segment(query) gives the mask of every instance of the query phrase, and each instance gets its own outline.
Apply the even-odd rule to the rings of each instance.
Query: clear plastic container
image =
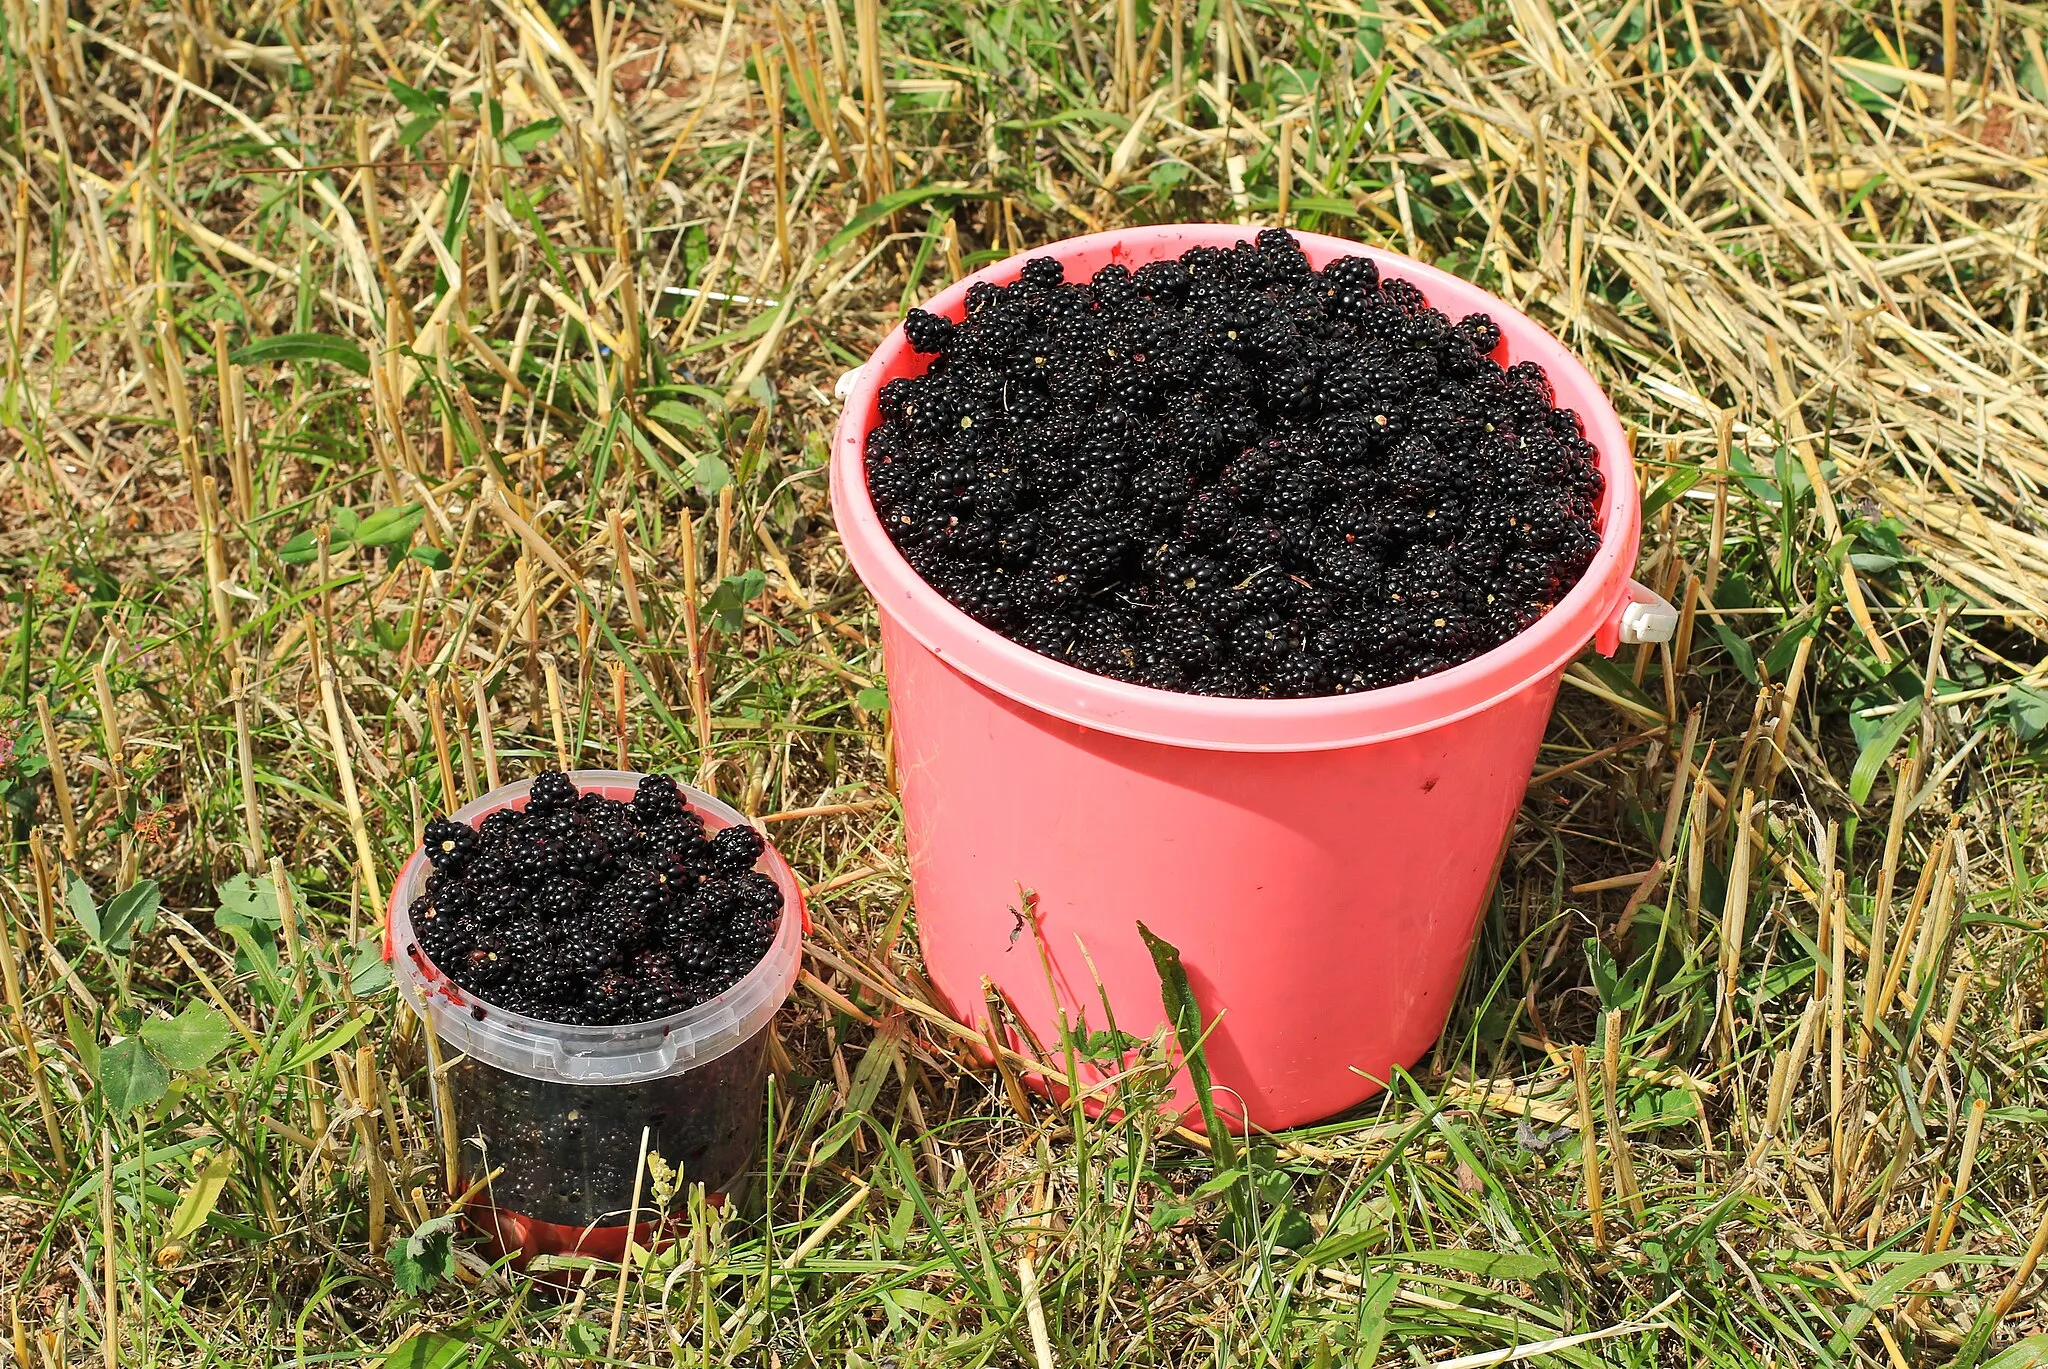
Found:
[[[731,989],[704,1004],[664,1018],[616,1026],[579,1026],[546,1022],[498,1007],[457,985],[432,964],[415,940],[409,911],[432,870],[423,850],[416,850],[399,875],[389,909],[385,947],[401,992],[434,1032],[441,1049],[448,1088],[435,1091],[440,1125],[459,1136],[463,1186],[499,1171],[466,1211],[502,1248],[524,1255],[574,1252],[615,1258],[624,1249],[642,1138],[689,1183],[721,1195],[746,1173],[761,1128],[769,1027],[797,978],[805,918],[801,886],[785,859],[771,844],[757,865],[781,889],[785,903],[777,935],[761,962]],[[642,775],[618,770],[570,771],[580,790],[628,800]],[[452,815],[473,826],[499,807],[524,808],[530,779],[496,789]],[[747,819],[702,791],[681,785],[684,799],[711,832]]]

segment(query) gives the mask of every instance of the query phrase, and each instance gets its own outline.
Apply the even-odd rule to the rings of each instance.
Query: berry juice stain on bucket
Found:
[[[1440,1034],[1564,669],[1590,641],[1604,651],[1669,630],[1668,607],[1630,580],[1640,524],[1633,466],[1611,404],[1565,347],[1507,304],[1439,270],[1331,237],[1184,224],[1077,237],[992,266],[941,293],[849,378],[833,451],[831,495],[847,555],[879,605],[921,945],[932,980],[963,1020],[978,1020],[987,978],[1041,1041],[1057,1040],[1060,1017],[1097,1024],[1105,993],[1120,1027],[1141,1039],[1163,1020],[1157,977],[1137,922],[1178,947],[1206,1017],[1219,1109],[1237,1125],[1283,1127],[1333,1115],[1375,1093]],[[1052,987],[1037,955],[1009,955],[1019,888],[1031,889]],[[964,383],[924,383],[935,347]]]
[[[402,992],[435,1033],[446,1059],[448,1117],[438,1119],[459,1138],[463,1185],[490,1180],[468,1214],[493,1240],[522,1256],[575,1251],[611,1257],[624,1248],[641,1145],[714,1195],[728,1191],[748,1171],[761,1130],[769,1029],[796,978],[804,913],[799,884],[785,861],[728,805],[662,778],[612,771],[578,771],[507,785],[432,825],[393,891],[387,948]]]

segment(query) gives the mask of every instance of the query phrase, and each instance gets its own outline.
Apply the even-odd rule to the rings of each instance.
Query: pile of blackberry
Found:
[[[1480,312],[1453,323],[1407,281],[1381,278],[1372,260],[1350,256],[1315,271],[1290,233],[1269,229],[1229,250],[1205,247],[1131,271],[1115,264],[1074,285],[1053,257],[1030,259],[1013,286],[972,286],[962,323],[914,309],[904,323],[912,347],[935,357],[925,375],[889,382],[865,450],[870,494],[897,547],[933,588],[984,624],[1036,651],[1098,674],[1169,690],[1221,696],[1301,697],[1375,689],[1442,670],[1494,647],[1535,622],[1579,580],[1600,544],[1594,516],[1603,485],[1594,448],[1535,363],[1499,364],[1500,327]]]
[[[490,1004],[542,1020],[575,1025],[612,1025],[649,1020],[694,1007],[733,986],[762,959],[776,936],[784,899],[773,879],[753,868],[766,847],[760,834],[746,825],[729,826],[708,837],[671,778],[643,777],[630,803],[580,791],[568,775],[550,769],[535,777],[526,808],[494,810],[475,828],[443,816],[427,824],[423,845],[434,868],[409,912],[419,950],[454,982]]]

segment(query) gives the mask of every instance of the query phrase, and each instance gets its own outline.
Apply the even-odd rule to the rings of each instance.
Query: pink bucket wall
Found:
[[[1135,927],[1140,920],[1179,949],[1206,1017],[1223,1016],[1205,1045],[1224,1113],[1270,1129],[1326,1117],[1362,1101],[1432,1046],[1451,1008],[1506,831],[1522,796],[1558,686],[1555,679],[1454,725],[1345,750],[1235,754],[1167,746],[1077,726],[1006,699],[949,667],[886,617],[882,632],[892,693],[916,705],[895,712],[897,760],[926,967],[961,1021],[984,1017],[982,976],[990,976],[1049,1051],[1059,1039],[1059,1010],[1100,1030],[1105,992],[1120,1029],[1144,1039],[1163,1021],[1158,976]],[[1062,1002],[1054,1004],[1029,926],[1019,933],[1020,886],[1031,890]]]

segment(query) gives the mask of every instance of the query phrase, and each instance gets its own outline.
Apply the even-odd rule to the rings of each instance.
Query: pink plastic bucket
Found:
[[[1381,1090],[1394,1068],[1414,1063],[1441,1033],[1564,670],[1590,640],[1610,655],[1621,640],[1668,635],[1668,606],[1629,579],[1638,548],[1639,504],[1631,457],[1613,408],[1581,364],[1545,330],[1484,290],[1418,262],[1324,235],[1296,234],[1313,264],[1364,253],[1388,276],[1411,280],[1451,318],[1483,309],[1502,327],[1504,361],[1536,360],[1598,449],[1605,481],[1601,546],[1583,580],[1541,622],[1484,656],[1425,679],[1360,695],[1298,700],[1223,699],[1171,693],[1095,676],[1037,654],[980,625],[929,587],[891,544],[867,493],[862,454],[883,383],[926,368],[898,327],[841,387],[846,403],[832,453],[832,502],[850,562],[878,601],[919,934],[930,978],[964,1022],[985,1017],[984,980],[993,982],[1049,1052],[1058,1052],[1060,1021],[1103,1029],[1105,995],[1121,1032],[1146,1039],[1165,1021],[1157,974],[1137,931],[1139,921],[1179,948],[1206,1019],[1221,1018],[1205,1043],[1220,1109],[1233,1125],[1281,1128],[1336,1114]],[[1068,239],[992,266],[942,292],[926,307],[958,320],[971,282],[1010,283],[1029,255],[1059,256],[1074,281],[1114,262],[1132,266],[1250,237],[1242,226],[1177,224]],[[1058,1002],[1031,931],[1018,920],[1030,889]]]

